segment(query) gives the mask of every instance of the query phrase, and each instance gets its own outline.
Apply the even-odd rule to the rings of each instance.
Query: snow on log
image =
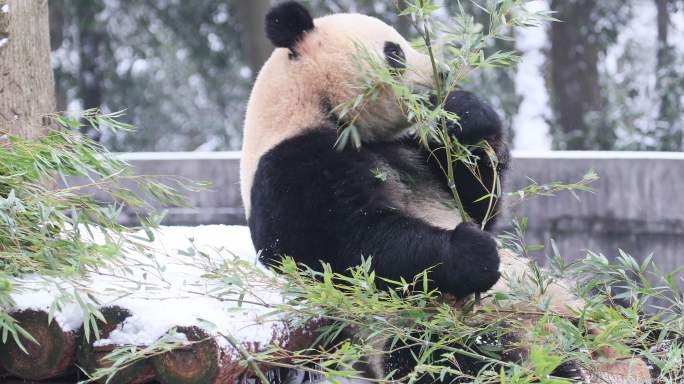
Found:
[[[101,347],[92,345],[98,343],[91,337],[89,341],[83,336],[81,336],[78,347],[76,358],[77,364],[88,373],[92,373],[99,368],[105,368],[110,365],[102,359],[115,348],[111,346],[105,346]],[[143,384],[153,379],[155,375],[154,369],[150,363],[146,361],[140,361],[119,371],[107,381],[106,379],[101,380],[102,384],[106,381],[110,384]],[[131,315],[129,310],[116,306],[105,307],[100,310],[107,323],[99,321],[97,323],[101,338],[106,338]]]
[[[11,337],[5,344],[0,343],[0,361],[5,369],[11,374],[27,380],[42,380],[60,376],[73,369],[77,338],[76,331],[65,331],[56,321],[48,322],[48,312],[36,310],[25,310],[11,314],[25,330],[34,337],[38,344],[24,339],[22,342],[28,353],[24,353]]]
[[[256,352],[274,345],[290,350],[306,348],[316,339],[315,324],[295,329],[280,315],[271,315],[275,306],[284,302],[280,293],[270,280],[278,277],[258,263],[248,228],[241,226],[224,226],[214,225],[196,227],[162,227],[156,232],[154,241],[145,244],[145,251],[130,254],[127,261],[127,274],[122,276],[113,271],[92,274],[79,286],[87,288],[87,294],[95,296],[105,307],[98,307],[107,320],[107,324],[97,323],[101,338],[88,343],[83,339],[77,340],[78,351],[72,346],[70,360],[90,373],[105,366],[101,358],[118,347],[134,346],[142,348],[153,345],[168,335],[169,329],[186,330],[190,337],[208,336],[212,339],[197,346],[187,347],[159,359],[155,364],[168,378],[187,373],[191,375],[190,381],[174,380],[168,382],[191,383],[194,374],[203,380],[207,377],[225,381],[225,377],[236,377],[248,370],[238,362],[243,358],[222,335],[229,335],[249,352]],[[62,292],[41,278],[28,276],[20,280],[24,290],[12,296],[16,304],[15,311],[48,312]],[[82,327],[84,313],[76,302],[61,301],[54,313],[53,327],[74,335]],[[133,384],[145,382],[150,377],[151,361],[149,367],[133,365],[114,376],[114,383]],[[177,374],[174,369],[185,364],[196,364],[188,358],[194,354],[213,354],[209,366],[200,366]],[[11,372],[21,378],[34,379],[36,370],[32,358],[24,369],[29,373]],[[240,271],[229,283],[220,279],[224,274],[221,268],[235,268]],[[243,281],[249,281],[250,292],[242,292]],[[137,238],[145,238],[145,233],[136,233]]]
[[[216,278],[212,279],[205,278],[216,266],[244,264],[255,266],[267,279],[273,274],[259,265],[251,240],[248,228],[243,226],[212,225],[196,227],[161,227],[155,234],[155,240],[150,243],[139,241],[148,248],[143,252],[129,255],[126,265],[127,274],[123,275],[118,271],[106,271],[102,274],[93,273],[81,285],[87,287],[87,294],[97,297],[98,301],[110,306],[116,306],[127,309],[131,314],[109,337],[104,337],[99,346],[114,345],[132,345],[143,346],[152,344],[174,326],[188,326],[212,323],[217,330],[229,333],[244,341],[258,342],[263,346],[272,340],[273,327],[278,319],[269,318],[267,322],[261,320],[264,314],[272,311],[272,306],[283,302],[278,290],[269,286],[267,281],[245,296],[237,287],[233,290],[231,285]],[[55,300],[64,295],[49,282],[37,277],[27,276],[19,282],[23,288],[22,292],[11,295],[16,304],[15,311],[28,310],[49,311]],[[77,330],[82,326],[83,312],[76,302],[63,301],[54,314],[55,321],[65,330]],[[144,232],[132,234],[137,238],[146,237]],[[254,281],[251,275],[244,275],[244,280]]]

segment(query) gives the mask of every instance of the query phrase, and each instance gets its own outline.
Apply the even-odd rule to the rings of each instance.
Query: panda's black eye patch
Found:
[[[393,42],[387,41],[384,46],[384,54],[388,65],[392,68],[399,70],[405,69],[406,65],[406,59],[405,54],[401,47],[397,44]]]

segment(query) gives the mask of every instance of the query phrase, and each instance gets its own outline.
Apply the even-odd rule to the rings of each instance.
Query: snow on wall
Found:
[[[261,305],[244,303],[239,307],[236,293],[234,301],[223,301],[204,295],[218,285],[202,277],[207,268],[192,265],[191,259],[184,259],[178,251],[188,251],[194,241],[195,248],[205,252],[210,262],[217,263],[237,257],[257,266],[262,271],[271,276],[269,272],[258,264],[248,227],[213,225],[194,227],[161,227],[152,246],[153,252],[148,255],[133,255],[132,259],[139,256],[140,264],[159,264],[158,276],[153,276],[155,268],[134,269],[130,278],[146,282],[124,298],[117,291],[125,280],[107,275],[95,276],[90,287],[103,306],[115,305],[128,309],[133,315],[110,334],[110,338],[98,341],[96,345],[149,345],[163,336],[173,327],[195,325],[203,328],[211,334],[230,334],[238,340],[244,342],[254,342],[265,345],[272,341],[275,332],[282,324],[271,317],[265,319],[260,317],[273,310]],[[48,311],[56,296],[56,292],[37,288],[35,291],[12,295],[17,304],[16,310],[31,309]],[[55,313],[56,322],[66,331],[75,330],[82,326],[83,313],[77,304],[71,302]],[[277,304],[283,301],[278,293],[263,286],[253,296],[248,295],[244,301],[262,301],[268,304]],[[222,337],[217,337],[218,343],[225,343]],[[207,327],[208,322],[216,327]],[[41,283],[35,279],[36,287]]]

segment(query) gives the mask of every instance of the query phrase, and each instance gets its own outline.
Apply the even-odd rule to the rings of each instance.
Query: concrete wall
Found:
[[[175,175],[198,181],[209,181],[213,184],[210,190],[187,194],[188,199],[193,209],[183,208],[170,208],[164,223],[168,225],[230,224],[244,224],[244,211],[242,207],[239,184],[239,152],[205,152],[201,153],[187,152],[168,152],[164,153],[131,153],[121,154],[120,158],[131,164],[136,174],[155,175]],[[133,218],[125,218],[126,223],[132,223]]]
[[[684,154],[664,153],[576,152],[549,152],[540,154],[516,153],[506,185],[506,191],[517,190],[531,183],[527,177],[542,183],[553,181],[572,182],[579,180],[587,170],[594,169],[601,179],[593,184],[596,193],[579,193],[580,201],[567,192],[554,197],[542,197],[525,203],[507,212],[499,224],[504,225],[515,215],[529,217],[529,240],[537,244],[548,244],[550,238],[555,239],[565,257],[582,257],[587,249],[603,252],[607,256],[615,256],[619,247],[639,260],[653,253],[658,264],[669,269],[684,264]]]
[[[505,191],[514,191],[531,183],[528,177],[540,183],[555,181],[576,182],[590,169],[594,169],[601,178],[594,186],[596,194],[580,193],[581,202],[565,191],[555,197],[538,197],[506,212],[499,221],[499,230],[504,229],[514,215],[529,217],[529,243],[546,244],[549,238],[554,238],[563,254],[569,257],[581,257],[586,249],[600,251],[608,256],[615,255],[619,247],[641,260],[653,252],[658,263],[667,270],[684,263],[684,168],[684,154],[677,153],[591,152],[557,152],[529,153],[515,152],[512,168],[505,183]],[[244,219],[239,190],[239,152],[216,153],[136,153],[120,155],[133,165],[138,174],[156,174],[179,175],[198,180],[211,180],[214,184],[213,190],[192,194],[188,197],[197,210],[171,209],[165,223],[171,225],[190,225],[216,223],[243,224]]]

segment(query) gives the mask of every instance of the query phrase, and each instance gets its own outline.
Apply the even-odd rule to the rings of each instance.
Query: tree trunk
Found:
[[[670,21],[670,16],[668,8],[668,4],[669,0],[655,0],[657,11],[657,22],[658,40],[659,46],[658,44],[659,51],[662,47],[666,47],[668,44],[668,33]],[[658,57],[659,63],[661,59],[660,51]]]
[[[657,12],[657,55],[656,78],[656,89],[659,100],[658,117],[656,127],[656,135],[659,139],[658,147],[652,149],[671,151],[682,151],[684,144],[684,132],[677,128],[676,123],[681,117],[682,108],[680,99],[681,89],[681,80],[678,79],[679,75],[676,69],[676,60],[675,56],[676,48],[671,45],[669,41],[670,13],[669,4],[672,0],[655,0]]]
[[[0,343],[0,361],[5,369],[12,374],[20,378],[30,380],[45,380],[63,375],[73,368],[76,349],[76,333],[64,331],[54,320],[48,324],[48,314],[43,311],[27,310],[11,314],[18,322],[39,344],[34,343],[25,339],[21,340],[28,353],[24,353],[11,337],[5,344]]]
[[[48,13],[48,0],[0,0],[0,134],[10,134],[30,138],[35,138],[45,131],[49,123],[45,116],[55,111],[54,82],[50,56],[50,47]]]
[[[76,4],[76,17],[78,24],[78,49],[80,65],[78,80],[79,97],[82,101],[83,110],[92,109],[98,109],[102,106],[103,98],[103,92],[102,88],[104,73],[101,63],[107,37],[106,32],[103,28],[103,23],[97,20],[98,14],[103,10],[104,6],[101,1],[83,0]],[[101,134],[97,128],[85,125],[81,131],[95,141],[99,141]]]
[[[64,25],[65,21],[64,12],[64,0],[50,0],[49,5],[50,42],[52,53],[62,46],[64,39]],[[67,99],[66,91],[65,87],[61,86],[59,77],[55,72],[55,82],[56,104],[57,111],[65,111],[67,107],[66,103]]]
[[[255,78],[258,72],[270,55],[273,49],[272,45],[267,39],[265,33],[265,16],[270,7],[270,0],[252,0],[250,1],[238,1],[238,7],[242,22],[242,26],[243,44],[248,56],[249,65],[252,73],[252,77]]]
[[[599,47],[592,23],[597,0],[579,0],[571,2],[564,0],[551,0],[551,8],[560,22],[551,23],[551,47],[550,51],[551,93],[556,124],[554,135],[554,147],[558,149],[576,150],[593,149],[609,149],[613,146],[612,132],[603,131],[603,127],[587,124],[594,114],[598,115],[602,106],[598,70]]]

